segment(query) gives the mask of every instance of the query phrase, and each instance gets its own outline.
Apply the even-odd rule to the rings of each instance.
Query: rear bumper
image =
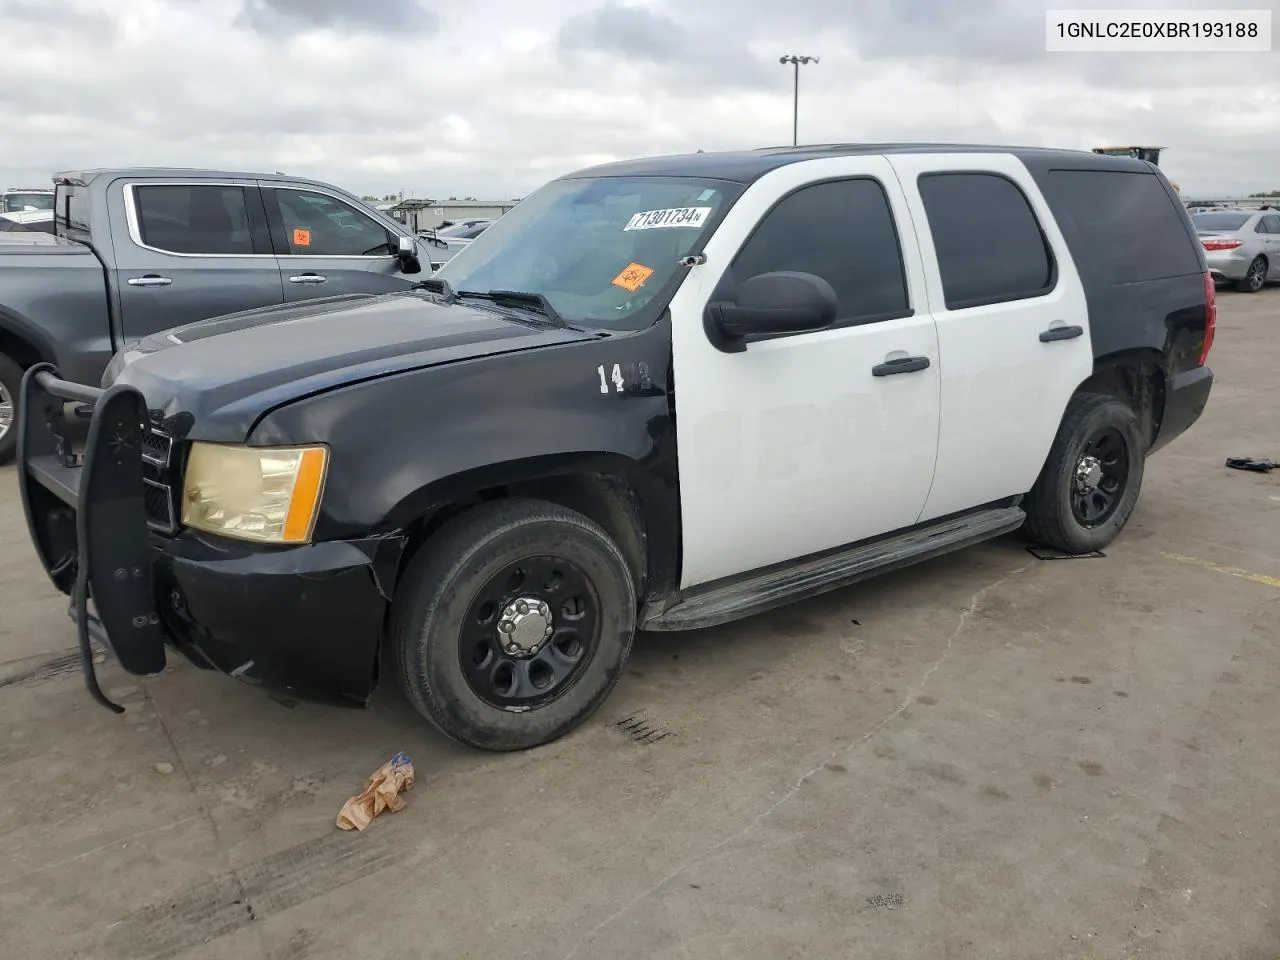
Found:
[[[259,546],[185,531],[168,537],[149,526],[143,463],[143,439],[149,427],[143,398],[132,387],[114,386],[104,391],[59,380],[46,364],[31,369],[24,378],[19,419],[19,482],[31,539],[55,587],[71,597],[70,612],[78,628],[86,685],[100,703],[118,711],[97,687],[89,639],[108,645],[126,671],[137,676],[158,673],[166,664],[166,649],[174,649],[202,668],[217,670],[281,697],[354,705],[366,703],[375,686],[378,648],[403,543],[393,536],[283,548]],[[94,404],[83,459],[69,456],[61,421],[64,399]]]
[[[1198,420],[1204,410],[1211,392],[1214,378],[1212,370],[1206,365],[1174,376],[1166,385],[1164,409],[1159,431],[1149,452],[1155,452],[1186,431]]]
[[[1205,251],[1206,264],[1210,273],[1215,279],[1226,280],[1238,280],[1243,279],[1253,258],[1254,254],[1242,252],[1238,249],[1233,251]]]

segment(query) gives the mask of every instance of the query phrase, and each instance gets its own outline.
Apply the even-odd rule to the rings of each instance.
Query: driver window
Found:
[[[387,257],[392,255],[392,238],[388,230],[348,205],[323,194],[302,190],[277,188],[274,193],[283,225],[285,250],[288,255],[328,257]]]
[[[771,271],[796,271],[814,274],[829,282],[837,295],[837,326],[868,323],[909,315],[909,304],[900,245],[888,199],[881,185],[871,178],[862,178],[813,184],[784,197],[763,219],[732,264],[733,280],[739,283],[753,276]]]

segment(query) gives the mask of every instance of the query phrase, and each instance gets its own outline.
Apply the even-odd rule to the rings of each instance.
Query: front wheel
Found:
[[[0,353],[0,466],[8,463],[15,457],[17,442],[17,424],[18,404],[23,374],[21,367],[6,355]]]
[[[604,530],[583,515],[547,502],[509,499],[480,506],[449,522],[423,546],[406,571],[393,609],[391,638],[405,694],[418,711],[447,736],[473,747],[498,751],[525,750],[560,738],[584,722],[606,698],[623,671],[632,647],[637,605],[635,586],[623,554]]]
[[[1114,397],[1080,393],[1071,400],[1041,474],[1024,502],[1027,511],[1026,530],[1034,540],[1067,554],[1079,554],[1098,550],[1110,543],[1125,526],[1136,505],[1143,479],[1146,446],[1138,419],[1129,406]]]

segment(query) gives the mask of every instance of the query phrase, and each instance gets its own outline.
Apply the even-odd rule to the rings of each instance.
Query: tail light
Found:
[[[1212,239],[1210,240],[1202,240],[1202,244],[1205,250],[1212,251],[1232,250],[1241,246],[1243,241],[1236,239]]]
[[[1216,286],[1212,276],[1209,272],[1204,272],[1205,307],[1205,331],[1198,363],[1199,366],[1204,366],[1214,341],[1216,329]]]

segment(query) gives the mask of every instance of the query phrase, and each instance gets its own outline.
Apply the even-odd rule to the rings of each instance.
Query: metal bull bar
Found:
[[[55,587],[70,597],[69,613],[76,624],[84,681],[93,699],[117,714],[125,710],[104,695],[97,680],[90,637],[109,648],[127,673],[143,676],[159,673],[166,664],[164,629],[157,612],[145,500],[142,442],[148,424],[145,401],[138,389],[119,383],[105,390],[60,379],[52,364],[40,363],[26,370],[20,392],[17,444],[19,488],[29,532],[40,559]],[[66,435],[66,402],[93,405],[84,455],[74,454]]]

